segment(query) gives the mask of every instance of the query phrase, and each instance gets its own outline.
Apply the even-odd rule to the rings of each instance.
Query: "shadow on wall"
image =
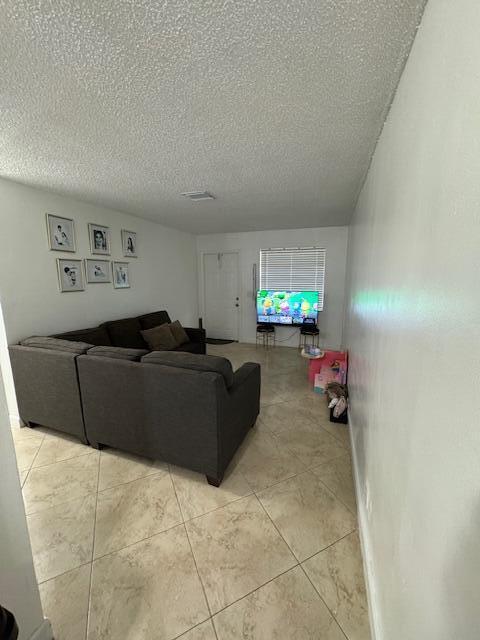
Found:
[[[446,568],[444,580],[444,607],[448,612],[449,628],[442,637],[449,640],[455,638],[459,640],[477,640],[480,636],[480,501],[473,509],[471,519],[456,529],[464,536],[456,541],[455,551]],[[472,621],[476,621],[473,626]]]

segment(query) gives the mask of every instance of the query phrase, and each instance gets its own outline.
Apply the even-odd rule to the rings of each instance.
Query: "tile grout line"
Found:
[[[154,476],[158,475],[161,473],[166,474],[170,473],[166,470],[159,469],[153,473],[150,473],[146,475],[135,478],[133,480],[129,480],[125,482],[121,482],[117,484],[101,489],[98,489],[98,493],[105,493],[105,492],[118,487],[123,486]]]
[[[60,464],[80,457],[84,457],[88,455],[92,455],[100,453],[98,451],[92,448],[89,449],[92,449],[85,453],[67,458],[62,460],[60,460],[35,467],[35,469],[44,469],[47,467],[52,466],[56,464]],[[38,451],[37,454],[38,456]],[[36,460],[36,455],[35,458]]]
[[[25,441],[33,439],[39,439],[42,441],[45,436],[46,435],[40,432],[29,434],[22,438],[18,440],[14,439],[13,433],[14,431],[27,429],[29,428],[24,427],[20,429],[21,428],[14,427],[10,427],[10,429],[12,433],[12,437],[14,444],[18,444]],[[41,434],[41,438],[39,438],[39,434]]]
[[[343,452],[334,458],[347,454],[351,454],[350,449],[346,448],[343,442],[336,436],[332,434],[322,425],[317,423],[312,419],[308,417],[309,424],[321,430],[325,434],[326,434],[338,445],[343,449]],[[260,414],[259,418],[262,423],[269,434],[276,440],[280,443],[279,437],[282,433],[277,433],[270,427],[265,419]],[[299,460],[303,465],[303,461],[285,444],[284,447],[292,456]],[[286,401],[285,404],[289,404]],[[281,402],[276,404],[282,404]]]
[[[94,557],[94,561],[99,560],[123,550],[152,538],[163,533],[170,531],[175,528],[203,517],[203,516],[211,514],[228,506],[245,498],[255,495],[264,509],[263,505],[258,497],[257,492],[253,491],[243,496],[237,498],[223,505],[217,507],[204,513],[197,515],[191,518],[184,519],[184,515],[180,505],[176,491],[174,486],[175,493],[183,521],[172,525],[166,528],[151,534],[151,535],[145,537],[113,550],[107,552],[97,557]],[[316,552],[304,560],[309,559],[314,556],[335,544],[342,539],[357,530],[357,527],[355,527],[342,537]],[[258,493],[268,490],[271,486],[275,486],[281,483],[294,478],[310,470],[306,469],[298,474],[289,477],[279,481],[274,484],[264,488],[258,491]],[[273,524],[278,532],[278,530],[274,522]],[[267,515],[271,521],[271,519],[267,511]],[[174,484],[173,479],[171,484],[175,485]],[[147,478],[152,476],[144,476]],[[122,485],[115,485],[118,486],[124,486]],[[93,494],[86,494],[88,495],[94,495]],[[129,484],[128,482],[123,484]],[[86,495],[82,497],[87,497]],[[80,499],[79,497],[75,499]],[[65,502],[61,504],[66,504]],[[82,564],[87,564],[86,562]],[[63,575],[62,573],[58,575]],[[296,557],[294,553],[295,559]],[[71,569],[67,570],[70,571]]]
[[[191,555],[193,560],[194,564],[204,597],[206,603],[209,616],[207,619],[212,621],[212,625],[213,627],[212,613],[210,605],[205,588],[202,578],[199,571],[192,544],[188,534],[188,530],[184,521],[183,525],[189,546]],[[214,629],[215,637],[218,639],[215,628]]]
[[[352,533],[356,530],[356,528],[351,531],[341,538],[335,541],[326,547],[317,552],[311,556],[301,561],[297,557],[293,551],[290,546],[281,533],[273,520],[268,513],[258,495],[255,493],[257,499],[264,511],[267,516],[272,523],[275,528],[280,536],[282,538],[294,557],[298,561],[296,566],[300,566],[300,568],[329,612],[335,622],[346,639],[349,640],[343,629],[334,615],[314,585],[304,568],[302,563],[313,557],[319,553],[321,553],[338,542],[346,537]],[[309,472],[315,475],[310,468],[305,471],[301,473]],[[322,481],[318,478],[326,488],[330,491]],[[289,571],[294,568],[293,566]]]
[[[357,531],[356,527],[340,538],[331,543],[307,557],[303,560],[298,563],[302,564],[329,549],[349,536],[353,533]]]
[[[255,491],[250,485],[247,480],[239,469],[237,469],[238,473],[242,476],[248,486],[250,491],[244,495],[235,498],[223,504],[208,510],[200,514],[187,518],[186,519],[183,513],[183,510],[181,509],[182,516],[185,523],[190,521],[195,520],[203,516],[214,512],[228,505],[238,501],[246,497],[253,495]],[[177,495],[177,499],[180,506],[180,502]],[[173,484],[175,484],[173,480],[172,477]]]
[[[45,508],[35,511],[26,513],[26,517],[30,517],[42,514],[51,509],[69,504],[71,502],[85,498],[91,495],[95,495],[96,494],[95,490],[87,493],[59,502]]]
[[[91,455],[93,452],[92,450],[88,450],[88,451],[64,458],[51,462],[38,465],[34,467],[33,466],[33,462],[31,469],[42,469],[46,467],[51,465],[68,461],[87,455]]]
[[[358,515],[356,510],[354,511],[337,495],[335,491],[329,487],[327,483],[322,480],[319,476],[317,476],[313,470],[311,470],[318,479],[331,494],[356,518],[358,525]]]
[[[25,511],[27,517],[39,514],[44,512],[55,507],[64,505],[73,501],[76,500],[87,497],[88,495],[92,495],[98,491],[98,488],[97,491],[90,491],[82,495],[77,496],[74,498],[70,498],[49,506],[45,508],[27,513],[27,507],[25,503]],[[64,461],[60,461],[59,463],[54,463],[51,465],[44,465],[47,466],[53,466],[53,464],[59,464]],[[44,468],[46,467],[38,467],[34,469]],[[85,456],[78,456],[81,457],[87,457]]]
[[[256,493],[255,496],[258,502],[266,515],[272,524],[279,535],[286,545],[289,550],[297,561],[297,564],[301,562],[297,557],[296,555],[284,537],[281,533],[276,524],[271,517],[260,499]]]
[[[98,490],[100,474],[100,454],[98,457],[97,481],[97,485],[95,505],[94,524],[93,530],[92,545],[92,550],[90,566],[90,575],[88,595],[87,617],[86,620],[85,634],[84,638],[87,640],[89,630],[91,614],[91,599],[92,591],[93,569],[95,546],[96,526],[97,518],[98,496],[99,493]]]
[[[292,475],[277,481],[259,490],[253,489],[254,492],[265,490],[290,478],[298,476],[307,471],[312,471],[326,464],[351,453],[346,448],[343,452],[318,464],[310,465],[306,465],[302,470],[297,472]],[[281,447],[286,450],[289,454],[303,466],[304,462],[287,446],[280,443],[277,436],[260,417],[259,419],[262,423],[267,431],[266,435],[268,435],[276,441],[276,445],[280,448]],[[332,437],[331,434],[327,434]],[[325,430],[321,427],[324,432]],[[342,500],[342,504],[344,504]]]
[[[181,516],[183,520],[183,526],[187,540],[189,545],[190,551],[202,590],[207,607],[209,615],[208,619],[212,619],[212,614],[210,606],[203,581],[200,574],[191,541],[189,537],[182,508],[178,497],[176,488],[174,480],[172,476],[171,467],[168,463],[168,471],[170,479],[180,512]],[[217,637],[216,630],[214,635]]]
[[[227,609],[228,609],[235,604],[245,599],[257,591],[263,588],[280,577],[288,573],[299,566],[300,566],[300,562],[296,562],[296,563],[284,571],[281,572],[277,575],[271,578],[265,582],[256,587],[247,593],[234,600],[217,611],[212,615],[212,620],[213,624],[216,616]]]
[[[300,567],[307,579],[310,583],[312,587],[318,595],[321,600],[324,604],[327,609],[340,630],[344,636],[346,640],[350,640],[349,639],[336,617],[319,592],[313,583],[305,569],[300,562]]]
[[[25,497],[24,499],[25,513],[26,517],[36,515],[54,507],[69,503],[71,501],[85,497],[94,493],[95,492],[87,492],[86,494],[78,496],[75,498],[70,498],[49,506],[45,508],[31,512],[27,512],[27,506],[25,503]],[[86,455],[93,455],[94,452],[88,454],[84,454],[71,458],[46,465],[35,467],[31,466],[22,486],[22,490],[26,483],[31,471],[34,471],[38,469],[43,469],[49,466],[53,466],[54,464],[58,464],[75,459],[79,457],[86,457]],[[36,455],[34,459],[35,461]]]
[[[299,462],[299,464],[304,465],[303,461],[290,449],[286,445],[282,445],[278,437],[272,429],[260,418],[264,426],[267,430],[270,437],[272,437],[278,448],[284,448],[293,458]]]
[[[63,576],[69,573],[77,570],[88,565],[92,565],[91,561],[87,561],[80,564],[79,565],[62,572],[56,575],[41,581],[37,582],[38,586],[43,585],[54,580]]]
[[[262,588],[279,577],[287,573],[297,567],[301,565],[301,562],[299,561],[282,536],[266,511],[258,498],[255,493],[247,495],[249,496],[244,496],[244,498],[254,495],[269,519],[270,520],[282,539],[285,543],[290,551],[295,562],[292,566],[285,570],[258,586],[253,589],[247,593],[236,599],[227,605],[219,609],[219,610],[212,614],[209,603],[206,597],[208,607],[210,612],[210,618],[208,618],[212,620],[212,626],[213,624],[215,634],[218,640],[218,636],[216,630],[214,619],[217,615],[234,604],[246,598],[256,591]],[[194,555],[193,548],[191,547],[194,558],[195,565],[201,582],[203,586],[198,569]],[[188,530],[187,533],[187,538],[190,540],[188,536]],[[222,505],[225,507],[226,505]]]
[[[33,465],[38,455],[45,438],[45,436],[43,436],[41,440],[40,444],[33,458],[31,463],[28,468],[27,473],[24,480],[23,479],[23,484],[21,481],[21,488],[23,489],[24,486],[33,467]],[[17,462],[17,469],[20,479],[20,473],[24,470],[20,470],[18,467],[18,459]],[[15,440],[13,443],[14,444],[15,458],[16,456],[16,451]],[[32,435],[30,438],[26,438],[28,441],[28,439],[32,439]],[[13,439],[13,434],[12,437]]]
[[[177,522],[177,523],[165,529],[163,529],[145,537],[130,543],[117,549],[112,550],[105,553],[96,557],[94,557],[93,562],[96,562],[107,557],[118,553],[133,546],[147,541],[159,535],[161,535],[183,525],[185,522]]]
[[[333,494],[336,499],[352,513],[350,509],[346,506],[322,480],[314,473],[312,468],[308,467],[300,471],[288,476],[280,480],[276,481],[271,484],[260,489],[254,489],[253,492],[258,498],[258,494],[268,490],[283,483],[298,477],[309,472],[313,473],[314,477],[318,479],[320,483],[324,485],[324,486],[329,492]],[[331,460],[326,461],[330,462]]]
[[[331,544],[305,559],[297,562],[299,563],[295,566],[300,566],[302,571],[329,612],[335,622],[344,636],[346,640],[349,640],[347,636],[337,619],[333,614],[333,613],[326,603],[325,601],[314,585],[303,566],[303,562],[307,562],[306,561],[329,548],[353,533],[356,529],[356,527],[351,531],[346,534],[346,535],[331,543]],[[266,510],[262,502],[258,496],[256,492],[255,493],[258,501],[275,528],[295,558],[297,559],[297,557],[293,551],[288,543],[280,532],[275,523]],[[341,502],[345,507],[351,513],[350,509],[347,508],[344,504],[327,486],[313,471],[311,467],[304,471],[292,477],[295,477],[303,473],[310,472],[317,478],[333,496]],[[319,466],[326,463],[322,463],[317,467],[321,467]],[[344,451],[348,453],[348,449]],[[268,426],[264,423],[267,428],[268,430]],[[336,459],[336,457],[331,459],[331,460]],[[324,431],[328,433],[325,429]]]
[[[353,516],[357,519],[357,512],[352,511],[349,506],[347,506],[343,500],[337,496],[337,494],[315,473],[314,469],[320,468],[323,464],[327,464],[332,461],[337,459],[336,457],[330,459],[316,467],[309,467],[289,477],[269,485],[263,489],[254,490],[255,495],[262,492],[277,486],[283,482],[297,478],[307,472],[313,473],[314,477],[318,480],[333,497]]]
[[[163,471],[159,469],[157,472],[140,477],[129,481],[114,485],[105,489],[93,491],[83,495],[63,501],[57,503],[43,509],[25,514],[28,516],[35,515],[58,506],[60,506],[89,495],[93,495],[95,493],[103,493],[111,489],[116,488],[120,486],[124,486],[143,479],[151,477],[155,475],[158,475]],[[58,463],[52,463],[52,465],[45,465],[42,467],[36,467],[35,469],[43,468],[46,466],[51,466]],[[84,457],[84,453],[80,456],[75,457]],[[164,469],[163,473],[168,473]],[[73,457],[68,460],[74,459]],[[65,461],[59,461],[60,463]]]
[[[182,632],[180,635],[174,636],[176,637],[169,639],[172,640],[181,640],[181,638],[183,638],[192,631],[196,629],[207,622],[211,622],[213,627],[213,619],[214,618],[210,617],[205,620],[195,625],[186,631]]]
[[[348,508],[321,480],[318,476],[315,475],[311,469],[307,469],[293,476],[285,479],[271,486],[275,486],[309,472],[313,474],[327,490],[337,500],[347,509],[350,514],[355,516]],[[324,551],[354,532],[358,530],[358,520],[356,526],[347,533],[303,560],[299,560],[300,564],[307,561],[307,560]],[[276,524],[273,520],[264,506],[258,494],[271,488],[270,486],[266,488],[254,493],[266,514],[269,518],[279,534],[285,542],[294,556],[298,558],[292,549],[281,533]]]
[[[317,423],[313,418],[309,417],[306,420],[310,426],[314,427],[322,432],[327,435],[338,445],[343,449],[345,453],[350,453],[350,449],[346,447],[339,437],[333,434],[321,424]],[[271,435],[278,439],[281,434],[273,430],[268,424],[266,419],[260,415],[259,419]],[[284,403],[277,403],[280,404],[289,404],[289,401]]]
[[[335,435],[329,431],[323,425],[319,425],[324,431],[330,435],[344,448],[347,453],[351,454],[351,449],[348,445],[348,448],[338,435]],[[349,424],[348,427],[349,429]]]
[[[340,629],[347,640],[349,640],[336,618],[326,603],[323,598],[315,587],[307,574],[304,568],[302,563],[307,561],[307,560],[324,551],[352,533],[355,529],[349,532],[344,536],[340,539],[336,540],[329,545],[314,554],[303,560],[299,560],[296,555],[293,551],[290,546],[281,533],[273,520],[268,513],[260,499],[256,496],[258,501],[275,528],[287,546],[290,550],[295,559],[298,561],[296,566],[300,566],[301,569],[322,601],[325,605],[335,621],[335,622]],[[290,570],[294,568],[293,566]]]

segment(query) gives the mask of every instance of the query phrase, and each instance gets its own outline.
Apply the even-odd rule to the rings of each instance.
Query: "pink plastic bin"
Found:
[[[314,391],[318,393],[325,393],[326,389],[326,385],[330,382],[338,382],[341,384],[346,384],[348,360],[347,352],[327,350],[322,358],[310,360],[309,365],[309,381],[314,387]]]

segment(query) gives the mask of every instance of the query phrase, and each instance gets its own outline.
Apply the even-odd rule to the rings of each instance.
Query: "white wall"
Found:
[[[50,640],[52,636],[49,622],[43,618],[41,603],[35,575],[16,460],[8,416],[7,404],[0,370],[0,545],[0,604],[5,607],[14,614],[19,628],[19,640],[27,640],[34,636],[36,640]],[[0,332],[4,328],[0,321]]]
[[[326,249],[325,307],[318,320],[321,344],[337,348],[342,345],[342,325],[344,310],[345,276],[348,227],[325,227],[323,228],[279,230],[222,234],[197,235],[200,315],[204,316],[203,303],[203,281],[202,254],[212,252],[237,251],[239,255],[241,289],[240,294],[240,334],[239,338],[241,342],[255,342],[256,326],[256,313],[253,295],[253,282],[252,273],[253,263],[258,265],[260,248],[318,246]],[[285,346],[298,346],[298,330],[292,328],[276,327],[278,341],[286,340],[281,344]]]
[[[0,253],[0,300],[4,315],[7,337],[9,344],[32,334],[41,335],[94,326],[103,321],[129,316],[165,308],[174,319],[178,318],[185,326],[197,326],[198,318],[197,262],[194,236],[127,214],[95,206],[0,179],[0,227],[2,239]],[[91,258],[87,226],[90,221],[111,228],[112,254],[108,259],[126,260],[130,262],[131,289],[114,289],[112,283],[86,285],[86,291],[59,293],[56,258]],[[46,212],[74,219],[77,244],[77,253],[63,253],[48,250],[46,227]],[[123,258],[120,231],[123,228],[137,232],[138,258]],[[15,413],[11,382],[6,379],[10,412]]]
[[[356,209],[351,228],[349,248],[350,290],[345,339],[350,352],[351,417],[362,523],[378,640],[473,640],[479,638],[480,546],[480,257],[480,5],[477,0],[430,0]]]

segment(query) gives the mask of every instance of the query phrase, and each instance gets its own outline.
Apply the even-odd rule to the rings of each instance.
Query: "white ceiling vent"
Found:
[[[212,200],[216,198],[210,193],[206,191],[194,191],[192,192],[187,192],[181,193],[181,195],[193,201],[210,200]]]

